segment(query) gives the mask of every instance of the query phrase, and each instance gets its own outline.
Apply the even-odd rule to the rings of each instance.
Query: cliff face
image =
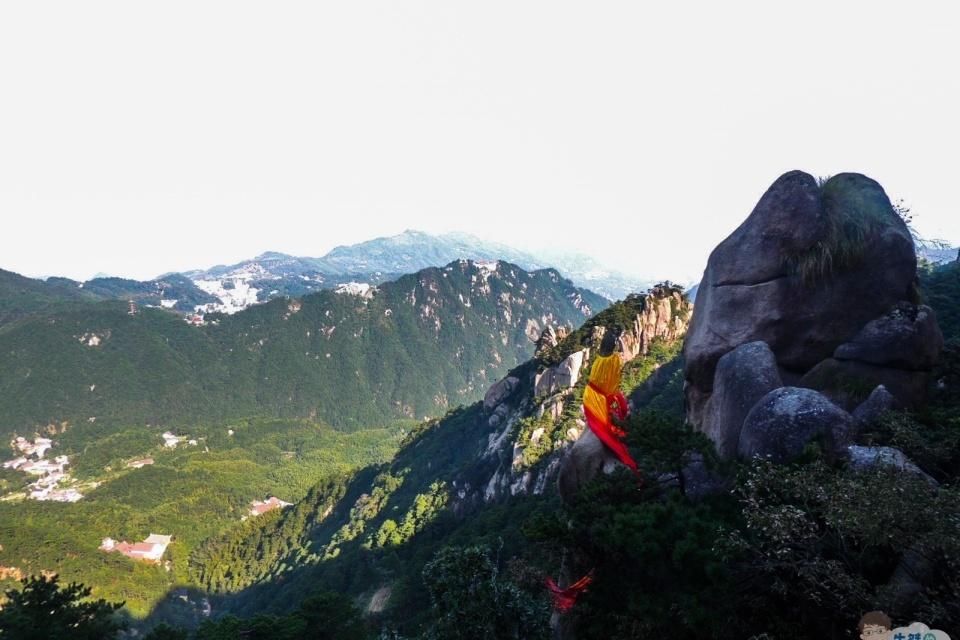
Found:
[[[497,501],[508,496],[543,493],[553,488],[563,460],[569,456],[575,442],[587,438],[581,410],[581,399],[593,357],[608,325],[615,324],[624,329],[620,338],[621,356],[626,364],[649,354],[653,344],[675,345],[685,334],[693,305],[673,286],[656,286],[647,294],[629,297],[600,314],[578,331],[559,339],[552,329],[546,329],[538,342],[538,357],[491,387],[485,397],[484,412],[490,431],[481,459],[458,481],[454,509],[462,511],[480,503]]]
[[[690,314],[691,305],[679,291],[659,286],[653,289],[643,310],[636,315],[632,327],[620,337],[625,361],[647,354],[653,341],[658,339],[670,342],[683,338],[686,332]]]

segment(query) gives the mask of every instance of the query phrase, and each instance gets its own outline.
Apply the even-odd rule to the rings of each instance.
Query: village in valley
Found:
[[[22,437],[16,437],[10,444],[19,456],[2,464],[3,468],[20,471],[31,476],[37,476],[36,480],[28,485],[28,498],[33,500],[63,502],[76,502],[84,496],[74,485],[74,481],[66,470],[69,460],[67,456],[62,455],[49,459],[45,454],[54,446],[50,438],[36,437],[32,442]]]
[[[18,435],[9,443],[16,457],[2,463],[2,468],[20,472],[37,479],[26,486],[26,491],[15,492],[2,496],[0,500],[26,499],[40,501],[71,503],[81,500],[84,496],[80,489],[94,489],[101,483],[89,482],[82,486],[67,471],[70,461],[67,455],[47,456],[56,444],[50,438],[35,436],[32,441]],[[109,536],[102,539],[99,550],[109,553],[119,553],[131,559],[164,566],[169,572],[170,562],[163,563],[164,554],[173,540],[173,535],[151,533],[142,542],[118,541]],[[293,504],[269,495],[265,500],[252,500],[242,520],[292,506]],[[163,450],[175,449],[183,443],[188,447],[198,447],[204,438],[193,438],[176,434],[168,430],[160,435]],[[156,464],[154,457],[146,456],[127,461],[124,468],[135,470]],[[235,432],[230,428],[227,435],[232,436]],[[209,452],[209,447],[203,446],[204,452]]]
[[[132,543],[125,541],[117,541],[109,537],[103,538],[99,547],[100,550],[109,553],[116,552],[134,560],[149,562],[160,565],[167,548],[172,543],[172,535],[151,534],[141,542]],[[248,513],[242,520],[262,515],[271,511],[282,509],[292,506],[293,504],[271,496],[263,501],[257,500],[251,501]],[[127,466],[133,468],[139,468],[153,463],[152,459],[148,458],[130,462]],[[169,561],[164,564],[165,570],[170,571]]]

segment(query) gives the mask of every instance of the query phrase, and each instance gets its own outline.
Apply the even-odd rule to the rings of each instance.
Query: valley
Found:
[[[290,502],[301,500],[315,484],[327,479],[344,476],[357,469],[390,460],[406,430],[401,426],[344,433],[322,424],[296,420],[249,419],[216,426],[195,425],[190,434],[199,444],[166,447],[155,430],[131,427],[103,437],[88,435],[76,454],[70,456],[72,469],[84,487],[82,500],[73,503],[39,502],[24,495],[24,478],[6,471],[0,484],[5,495],[0,500],[0,563],[13,575],[56,571],[66,580],[78,580],[94,586],[96,596],[127,602],[126,611],[135,618],[145,617],[168,591],[190,583],[188,563],[192,551],[206,539],[235,527],[248,517],[252,502],[276,495]],[[158,532],[173,537],[159,564],[145,563],[100,550],[103,538],[136,541]],[[15,581],[7,577],[3,587],[14,587]],[[263,518],[275,517],[276,513],[267,512]]]
[[[138,624],[157,609],[184,602],[166,595],[204,584],[194,559],[218,537],[263,528],[290,518],[318,485],[345,486],[353,473],[386,464],[423,418],[444,414],[451,406],[481,397],[493,380],[528,357],[546,327],[574,327],[608,304],[602,297],[573,286],[552,269],[528,273],[506,262],[475,263],[461,260],[378,285],[347,285],[297,298],[281,298],[231,313],[209,312],[200,326],[183,321],[172,304],[156,308],[135,302],[63,295],[48,281],[43,304],[33,306],[20,295],[8,299],[20,314],[0,329],[1,432],[12,448],[0,475],[0,561],[5,589],[25,575],[54,575],[92,585],[94,597],[126,602],[122,614]],[[199,597],[190,600],[190,614],[152,617],[196,624],[210,602]],[[318,557],[334,557],[340,550],[332,545]],[[343,543],[355,536],[342,532]]]

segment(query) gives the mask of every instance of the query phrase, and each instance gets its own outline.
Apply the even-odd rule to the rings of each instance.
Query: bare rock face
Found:
[[[569,333],[567,327],[561,327],[557,328],[552,325],[547,325],[535,342],[536,350],[536,354],[539,355],[546,350],[556,347]]]
[[[492,385],[485,395],[483,406],[486,411],[491,411],[512,395],[519,385],[520,381],[517,377],[507,377]]]
[[[713,392],[706,405],[701,430],[714,442],[719,456],[725,460],[736,456],[741,429],[745,418],[755,404],[769,392],[782,386],[774,354],[764,342],[756,341],[741,345],[720,358],[716,370]]]
[[[535,383],[535,396],[549,396],[556,392],[573,387],[578,382],[582,367],[589,354],[589,350],[583,349],[572,354],[566,358],[559,364],[544,371],[536,376]]]
[[[738,452],[741,458],[765,457],[777,462],[785,462],[801,454],[808,443],[815,439],[822,439],[829,453],[839,456],[852,444],[856,433],[856,423],[850,415],[832,403],[823,395],[813,390],[794,387],[782,387],[767,394],[753,408],[744,420],[738,444]]]
[[[763,340],[773,353],[783,381],[820,390],[850,409],[874,386],[882,384],[905,405],[916,403],[923,395],[930,363],[936,360],[943,342],[931,310],[912,304],[917,265],[912,238],[903,220],[896,214],[880,184],[860,174],[839,174],[820,186],[808,173],[792,171],[780,177],[765,193],[747,219],[711,253],[699,290],[684,348],[687,420],[712,435],[735,431],[735,426],[719,425],[711,398],[722,378],[715,375],[721,358],[743,344]],[[860,376],[858,392],[842,398],[839,392],[850,387],[829,386],[839,378]],[[729,439],[713,437],[719,448],[729,450]]]
[[[561,498],[567,504],[571,503],[580,488],[602,473],[608,474],[619,468],[627,468],[603,444],[592,431],[586,429],[566,455],[560,467],[558,478],[558,487]]]
[[[559,341],[556,331],[552,325],[548,325],[540,335],[535,344],[537,353],[550,348],[556,347]]]
[[[635,317],[632,327],[622,335],[620,340],[625,361],[648,354],[651,345],[655,339],[671,341],[680,338],[686,330],[690,311],[690,304],[679,291],[670,291],[662,287],[655,287],[647,297],[643,311]]]

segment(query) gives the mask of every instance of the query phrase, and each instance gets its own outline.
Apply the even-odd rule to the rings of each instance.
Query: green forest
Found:
[[[163,447],[159,434],[143,428],[87,442],[85,451],[76,454],[78,480],[99,483],[83,500],[72,504],[11,499],[0,501],[0,566],[17,567],[24,575],[55,571],[66,581],[79,581],[92,586],[94,596],[127,603],[124,611],[141,619],[172,589],[190,584],[190,556],[194,549],[210,537],[257,521],[241,522],[252,502],[273,495],[292,503],[310,497],[318,484],[391,458],[403,433],[403,426],[346,433],[309,421],[252,419],[213,427],[197,426],[187,434],[199,443],[194,447],[184,443],[172,451]],[[155,566],[97,550],[104,537],[137,542],[153,533],[174,536],[165,556],[170,566]],[[150,455],[156,463],[139,469],[128,468],[125,462]],[[26,483],[24,475],[7,472],[3,481]],[[268,522],[276,517],[276,511],[260,516]],[[7,577],[3,586],[12,587],[16,581]]]
[[[397,419],[426,419],[478,398],[510,368],[529,358],[545,318],[574,328],[608,303],[602,298],[574,286],[552,269],[528,273],[505,262],[492,272],[462,260],[444,268],[428,269],[380,286],[370,298],[324,291],[299,299],[276,299],[232,315],[208,314],[208,326],[190,327],[179,315],[145,307],[132,316],[124,302],[79,303],[35,313],[0,329],[0,435],[77,432],[76,440],[84,441],[86,431],[122,431],[133,425],[181,427],[259,416],[306,418],[350,430],[390,424]]]

